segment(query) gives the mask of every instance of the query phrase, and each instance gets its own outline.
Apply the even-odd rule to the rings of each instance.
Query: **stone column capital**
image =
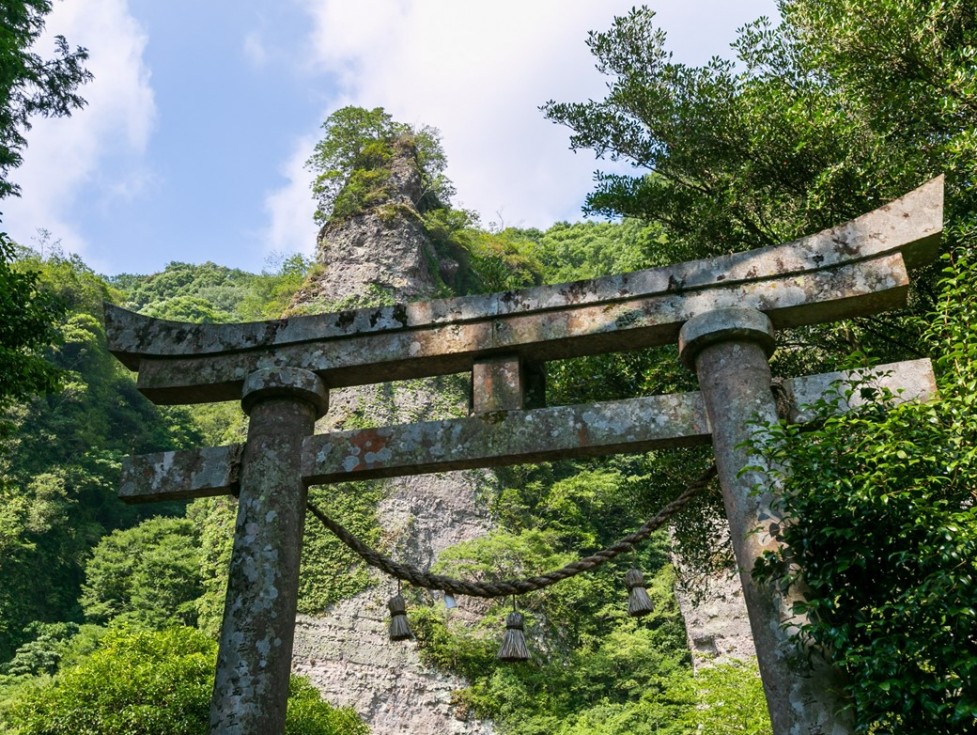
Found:
[[[680,330],[679,339],[679,352],[682,363],[691,370],[695,371],[695,359],[705,348],[718,343],[734,341],[755,343],[761,347],[769,358],[775,350],[774,330],[770,319],[762,311],[740,308],[726,308],[706,312],[695,316],[684,323]]]
[[[317,419],[323,416],[328,408],[328,391],[322,379],[314,372],[298,368],[281,367],[277,368],[260,369],[250,373],[245,380],[242,392],[241,403],[243,409],[249,416],[256,403],[271,398],[291,398],[309,403],[314,407]]]

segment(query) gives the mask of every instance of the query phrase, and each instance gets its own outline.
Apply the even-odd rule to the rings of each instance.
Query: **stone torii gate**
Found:
[[[699,444],[711,441],[775,735],[843,734],[850,732],[837,690],[836,674],[826,662],[799,673],[791,664],[800,653],[788,638],[792,600],[754,582],[750,573],[757,555],[774,547],[778,517],[771,505],[777,488],[752,492],[761,476],[740,470],[758,462],[744,446],[754,423],[778,420],[768,361],[774,349],[774,330],[873,314],[905,304],[910,270],[933,260],[941,237],[943,188],[941,177],[891,203],[843,225],[786,244],[711,259],[568,284],[246,324],[193,325],[157,320],[105,305],[110,351],[138,375],[138,389],[156,404],[181,404],[239,399],[250,420],[245,444],[132,457],[124,465],[120,497],[132,503],[236,493],[239,505],[211,710],[211,733],[261,735],[283,732],[295,620],[299,563],[307,489],[309,485]],[[701,393],[654,396],[576,406],[543,407],[541,367],[545,361],[677,342],[682,361],[698,374]],[[314,422],[328,410],[328,389],[467,371],[472,375],[472,412],[468,418],[314,435]],[[932,369],[926,360],[879,367],[880,379],[906,400],[927,399],[936,393]],[[836,373],[794,379],[785,384],[795,420],[804,420],[798,409],[852,374]]]

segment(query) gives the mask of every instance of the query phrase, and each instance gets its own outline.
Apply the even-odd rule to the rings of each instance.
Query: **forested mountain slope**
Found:
[[[82,732],[66,712],[100,713],[104,732],[127,732],[117,713],[154,723],[151,732],[203,732],[233,499],[133,510],[115,500],[119,461],[124,454],[235,441],[244,423],[236,404],[160,411],[135,392],[131,379],[106,353],[97,303],[104,297],[161,316],[193,320],[256,319],[432,295],[501,290],[736,251],[800,236],[868,211],[941,173],[946,175],[946,231],[939,264],[918,276],[905,311],[780,334],[774,373],[788,375],[924,354],[935,359],[941,395],[935,404],[892,407],[889,397],[867,385],[868,405],[844,418],[826,416],[807,430],[779,425],[764,450],[793,469],[784,480],[786,558],[769,556],[757,568],[770,584],[806,585],[810,624],[798,633],[831,653],[844,672],[858,732],[969,735],[977,726],[977,497],[973,478],[977,472],[977,254],[977,11],[969,0],[782,0],[780,25],[758,22],[741,30],[735,62],[716,58],[699,69],[673,63],[650,10],[638,8],[588,40],[609,85],[605,100],[549,103],[545,114],[572,129],[571,145],[634,163],[633,175],[600,175],[588,209],[633,218],[614,224],[556,225],[546,230],[485,231],[469,213],[454,208],[436,133],[395,122],[381,110],[345,108],[331,117],[311,163],[324,237],[357,220],[381,237],[387,223],[422,243],[412,252],[369,258],[369,237],[341,240],[368,277],[346,279],[341,251],[286,261],[280,273],[257,276],[215,266],[170,265],[162,274],[101,279],[76,258],[3,255],[5,283],[24,268],[40,271],[40,288],[64,300],[67,315],[46,360],[64,370],[63,387],[29,400],[19,393],[7,403],[0,455],[0,659],[0,723],[18,733]],[[510,734],[763,733],[768,728],[755,674],[747,665],[691,671],[663,536],[655,538],[628,560],[523,599],[533,662],[506,667],[494,659],[506,605],[488,607],[464,619],[423,593],[408,591],[419,660],[460,678],[440,714],[458,718],[458,729],[492,728]],[[672,498],[709,462],[706,452],[683,451],[508,469],[476,487],[486,534],[440,550],[435,569],[487,577],[540,571],[606,545]],[[554,404],[691,389],[694,383],[670,348],[551,363],[547,399]],[[326,535],[311,531],[306,548],[301,605],[315,617],[372,598],[381,606],[389,588]],[[412,533],[414,508],[402,503],[402,534],[387,534],[383,503],[407,498],[377,484],[329,496],[331,512],[388,553],[417,555],[435,546]],[[723,564],[718,494],[706,492],[675,522],[674,539],[692,569],[703,572]],[[342,423],[352,428],[433,410],[430,401],[398,403],[396,388],[349,399]],[[295,732],[357,732],[356,716],[326,708],[308,686],[297,683],[291,716],[308,718]],[[625,615],[621,576],[631,562],[644,569],[657,610],[638,623]],[[391,258],[417,265],[411,279],[390,277]],[[136,660],[148,661],[145,683],[130,674]],[[16,355],[29,357],[45,345],[28,342]],[[156,686],[155,668],[178,686]],[[408,151],[417,170],[400,166]],[[454,398],[435,409],[458,410]]]
[[[102,630],[165,630],[174,625],[197,626],[212,636],[220,622],[221,584],[233,523],[233,502],[228,499],[197,501],[189,506],[127,508],[115,499],[120,458],[126,454],[226,442],[240,437],[244,416],[234,404],[162,410],[136,393],[129,375],[105,352],[99,302],[104,298],[167,318],[225,321],[270,316],[292,300],[290,290],[309,293],[322,268],[289,261],[279,273],[254,276],[208,264],[172,264],[160,274],[99,279],[76,258],[50,257],[43,263],[27,253],[23,264],[40,270],[43,280],[68,300],[72,309],[54,360],[71,371],[67,393],[37,400],[11,415],[18,426],[3,455],[22,484],[5,486],[21,512],[5,516],[5,538],[17,552],[1,561],[14,571],[3,611],[8,638],[5,669],[15,702],[32,675],[56,672],[62,655],[69,667],[88,660],[86,652],[119,645]],[[501,612],[479,607],[465,618],[477,625],[456,627],[440,602],[414,594],[411,609],[423,660],[478,684],[447,703],[452,717],[495,719],[503,731],[521,732],[560,720],[587,722],[593,705],[612,706],[623,723],[632,721],[642,688],[615,686],[619,670],[645,681],[671,682],[684,693],[667,718],[693,711],[697,700],[690,678],[685,638],[672,593],[673,580],[660,540],[642,557],[648,573],[662,569],[651,588],[664,616],[640,627],[621,615],[626,606],[620,568],[523,602],[538,640],[536,664],[511,670],[493,661]],[[447,554],[472,574],[471,563],[510,573],[542,569],[614,539],[640,522],[670,490],[662,484],[668,470],[650,470],[652,458],[525,468],[480,485],[477,514],[492,519],[496,530]],[[558,225],[546,231],[488,233],[467,223],[442,235],[437,258],[464,261],[457,269],[441,268],[472,288],[496,278],[494,285],[513,286],[628,269],[648,262],[658,234],[635,223]],[[310,523],[303,575],[302,609],[324,616],[353,595],[382,607],[389,590],[334,541]],[[644,370],[652,356],[631,355],[556,365],[551,380],[552,401],[570,402],[659,390],[674,378]],[[329,509],[372,542],[428,559],[452,537],[431,541],[429,532],[406,544],[378,524],[377,502],[396,512],[403,502],[384,488],[360,488],[352,504],[335,501]],[[539,712],[539,696],[525,694],[511,715],[499,707],[512,687],[559,691],[569,686],[561,670],[589,682],[583,695],[565,694]],[[391,420],[380,392],[358,397],[337,420],[349,425]],[[430,410],[430,406],[393,399],[390,410]],[[399,519],[416,534],[418,515],[401,507]],[[50,445],[52,435],[64,436],[63,452]],[[35,510],[42,499],[52,510],[42,515]],[[306,659],[329,657],[306,648]],[[745,701],[757,705],[755,685]],[[425,487],[407,487],[408,494],[423,494]],[[376,284],[360,298],[377,297]],[[254,303],[273,304],[263,315]],[[43,598],[27,590],[52,589]],[[449,382],[448,387],[463,398],[463,389]],[[305,309],[334,306],[306,302]],[[70,484],[48,478],[71,476]],[[571,626],[546,621],[570,619]]]

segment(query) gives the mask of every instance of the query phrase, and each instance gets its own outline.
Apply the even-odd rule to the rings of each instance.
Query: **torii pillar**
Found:
[[[839,671],[813,654],[810,672],[799,671],[799,662],[807,657],[789,638],[790,629],[784,624],[796,626],[799,620],[791,608],[796,596],[783,596],[779,590],[757,584],[752,575],[753,565],[763,553],[780,547],[776,538],[783,520],[774,506],[778,488],[761,485],[770,482],[770,475],[747,468],[763,466],[763,460],[752,453],[748,444],[758,428],[778,422],[768,359],[775,349],[773,326],[765,313],[751,309],[727,308],[700,314],[684,324],[679,334],[680,359],[697,374],[712,434],[712,444],[727,516],[773,730],[777,735],[847,735],[853,731],[850,715],[840,694]]]
[[[250,417],[247,439],[241,458],[238,512],[226,594],[216,676],[211,703],[210,732],[232,735],[284,732],[298,590],[301,544],[303,536],[307,488],[301,473],[302,442],[313,433],[315,420],[325,414],[329,398],[322,380],[313,372],[292,368],[254,370],[245,380],[241,404]]]

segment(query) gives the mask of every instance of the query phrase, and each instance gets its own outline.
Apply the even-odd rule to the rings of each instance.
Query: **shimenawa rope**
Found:
[[[634,546],[647,538],[689,503],[696,493],[703,489],[716,474],[716,468],[713,464],[703,475],[693,482],[674,500],[665,506],[637,530],[601,551],[535,577],[494,582],[475,582],[424,572],[411,565],[397,562],[371,548],[340,524],[321,511],[311,502],[306,503],[308,510],[341,541],[369,564],[391,576],[410,583],[415,586],[455,594],[486,598],[494,598],[521,594],[546,588],[558,582],[596,568],[622,554],[632,550]]]

